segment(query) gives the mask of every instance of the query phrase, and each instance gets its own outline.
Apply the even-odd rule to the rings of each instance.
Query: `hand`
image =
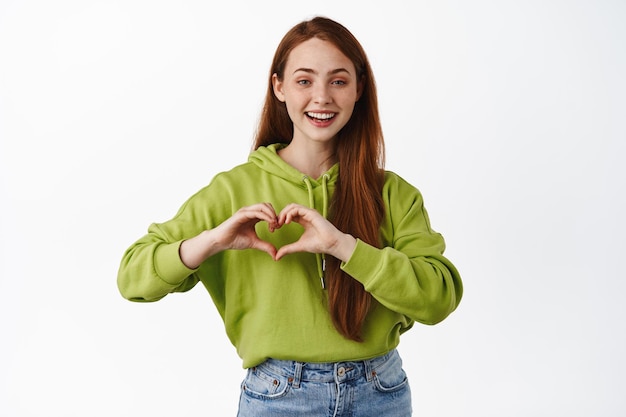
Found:
[[[273,245],[260,239],[256,234],[255,225],[261,221],[267,221],[271,233],[280,227],[274,208],[270,203],[261,203],[241,208],[228,219],[214,229],[207,230],[192,238],[185,240],[179,248],[179,255],[183,263],[191,269],[195,269],[210,256],[227,249],[258,249],[266,252],[275,259],[277,251]]]
[[[270,232],[272,232],[280,227],[274,208],[270,203],[260,203],[254,205],[241,208],[227,220],[214,229],[215,233],[216,244],[224,249],[256,249],[264,251],[274,257],[276,253],[275,247],[271,244],[259,238],[254,227],[258,222],[263,221],[267,222]]]
[[[279,249],[274,258],[275,260],[279,260],[285,255],[297,252],[323,253],[332,255],[343,261],[347,261],[351,255],[357,242],[351,235],[343,233],[339,230],[329,221],[319,214],[316,210],[293,203],[284,208],[278,217],[278,226],[295,222],[304,227],[304,232],[298,241],[285,245]]]

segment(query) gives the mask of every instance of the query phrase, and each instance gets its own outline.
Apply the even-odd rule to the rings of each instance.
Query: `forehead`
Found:
[[[320,73],[324,73],[333,71],[342,68],[346,70],[353,75],[355,74],[355,67],[351,60],[347,57],[331,42],[322,40],[318,38],[312,38],[295,47],[289,55],[286,65],[286,72],[288,76],[300,68],[310,69]]]

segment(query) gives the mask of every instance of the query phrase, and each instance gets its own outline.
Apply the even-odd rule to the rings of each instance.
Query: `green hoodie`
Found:
[[[319,179],[308,178],[282,160],[276,153],[281,145],[275,144],[252,151],[248,162],[215,176],[210,184],[191,197],[171,220],[150,226],[147,234],[133,244],[124,254],[118,274],[118,287],[123,296],[132,301],[156,301],[170,293],[190,290],[200,281],[206,287],[225,324],[227,334],[242,360],[245,368],[254,366],[269,358],[307,362],[329,362],[367,359],[384,354],[397,346],[401,335],[415,323],[437,324],[455,310],[462,296],[462,283],[456,268],[442,255],[445,245],[442,236],[432,230],[419,191],[394,173],[386,172],[383,192],[386,214],[381,226],[382,250],[359,240],[349,261],[342,264],[342,269],[361,283],[375,298],[362,331],[363,342],[348,340],[335,330],[328,311],[326,292],[320,283],[318,254],[296,253],[275,261],[267,253],[257,250],[227,250],[210,257],[196,270],[189,269],[181,262],[178,250],[182,241],[220,224],[240,208],[261,202],[270,202],[278,212],[287,205],[295,202],[325,213],[336,184],[339,168],[336,164]],[[270,234],[266,223],[260,222],[256,227],[259,237],[273,244],[276,248],[299,239],[303,227],[293,222]]]

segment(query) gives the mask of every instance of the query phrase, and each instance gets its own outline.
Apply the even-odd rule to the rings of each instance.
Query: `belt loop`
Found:
[[[371,382],[374,376],[374,374],[372,370],[372,360],[370,359],[371,360],[366,360],[362,363],[364,363],[365,374],[367,382]]]
[[[302,373],[303,363],[295,361],[294,377],[292,385],[295,389],[300,388],[300,384],[302,376]]]

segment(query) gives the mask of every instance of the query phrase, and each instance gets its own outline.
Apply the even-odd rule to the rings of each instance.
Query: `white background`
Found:
[[[270,60],[281,37],[293,24],[319,13],[343,22],[363,43],[376,75],[388,153],[387,166],[421,189],[434,227],[447,237],[448,255],[462,272],[466,294],[457,312],[435,327],[417,326],[403,337],[400,349],[411,381],[416,416],[625,416],[626,328],[624,249],[626,102],[626,3],[617,0],[559,1],[364,1],[266,2],[166,0],[72,1],[0,0],[0,416],[13,417],[234,416],[244,370],[203,287],[150,304],[133,304],[121,298],[116,289],[116,272],[123,252],[154,221],[168,220],[185,200],[220,171],[246,161],[263,97]]]

